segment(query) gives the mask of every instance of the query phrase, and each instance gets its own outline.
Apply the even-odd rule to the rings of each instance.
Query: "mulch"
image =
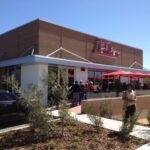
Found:
[[[98,134],[95,129],[92,125],[90,125],[82,123],[77,123],[76,125],[72,126],[69,125],[64,127],[64,134],[65,135],[61,136],[61,128],[59,123],[56,127],[55,132],[53,132],[49,133],[48,137],[42,136],[37,135],[39,134],[34,133],[34,134],[28,129],[26,129],[15,131],[0,135],[0,150],[8,149],[12,149],[14,150],[18,149],[27,150],[35,149],[40,150],[47,150],[51,149],[60,150],[74,150],[78,149],[83,150],[91,150],[89,149],[96,150],[134,150],[143,145],[147,143],[147,141],[130,136],[128,139],[123,139],[121,138],[119,133],[105,129],[102,128]]]

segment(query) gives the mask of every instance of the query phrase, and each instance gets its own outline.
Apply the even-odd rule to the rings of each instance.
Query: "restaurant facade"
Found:
[[[46,76],[51,72],[56,72],[58,79],[58,83],[61,78],[61,69],[65,72],[66,81],[71,84],[76,80],[81,80],[85,83],[89,81],[97,82],[101,80],[102,75],[106,73],[118,70],[132,71],[133,72],[150,73],[143,69],[143,52],[141,49],[132,47],[102,38],[91,35],[63,27],[37,19],[29,23],[23,25],[19,27],[7,32],[0,35],[0,89],[7,89],[7,85],[3,83],[3,76],[13,76],[19,81],[22,88],[27,89],[29,83],[33,83],[37,85],[44,93],[45,97],[42,104],[47,105],[47,99],[48,87],[43,83],[41,79]],[[128,82],[128,79],[126,77],[122,77],[120,82]]]

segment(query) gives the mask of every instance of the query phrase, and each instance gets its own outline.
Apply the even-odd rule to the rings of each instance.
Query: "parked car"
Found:
[[[19,97],[14,94],[7,91],[0,91],[0,114],[3,113],[5,113],[17,111],[19,110]]]

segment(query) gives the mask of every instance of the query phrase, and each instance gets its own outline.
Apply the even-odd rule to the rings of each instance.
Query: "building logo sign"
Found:
[[[104,40],[97,40],[96,42],[96,46],[94,50],[94,54],[98,55],[103,56],[114,58],[118,58],[120,54],[121,53],[113,49],[112,43]]]

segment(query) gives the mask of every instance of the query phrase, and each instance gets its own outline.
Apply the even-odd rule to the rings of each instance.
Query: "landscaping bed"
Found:
[[[0,149],[14,149],[14,150],[18,149],[31,150],[29,149],[46,150],[50,149],[63,150],[76,150],[74,149],[87,150],[91,149],[100,150],[134,150],[143,145],[147,143],[147,141],[130,136],[128,139],[123,139],[118,132],[116,132],[108,130],[102,128],[98,134],[93,127],[93,126],[86,124],[82,123],[78,123],[75,125],[71,126],[71,125],[66,126],[65,125],[63,137],[61,134],[61,125],[62,124],[58,123],[57,124],[54,131],[49,133],[48,137],[44,136],[40,136],[35,133],[30,132],[30,128],[16,131],[10,132],[3,134],[0,135]]]

